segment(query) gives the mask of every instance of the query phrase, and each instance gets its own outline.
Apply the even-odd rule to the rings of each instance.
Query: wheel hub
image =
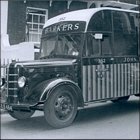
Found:
[[[59,118],[60,120],[60,118],[63,119],[67,117],[68,117],[72,110],[72,103],[70,97],[66,96],[62,96],[58,98],[57,99],[55,105],[55,111],[57,115]]]

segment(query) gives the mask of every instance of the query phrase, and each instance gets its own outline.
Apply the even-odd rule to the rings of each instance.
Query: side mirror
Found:
[[[98,33],[94,35],[94,38],[99,40],[103,39],[103,34]]]

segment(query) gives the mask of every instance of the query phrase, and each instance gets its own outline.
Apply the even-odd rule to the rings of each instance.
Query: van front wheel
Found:
[[[53,92],[47,100],[44,105],[44,112],[45,118],[49,125],[50,125],[55,128],[62,128],[70,125],[73,121],[74,120],[77,113],[77,101],[76,96],[74,92],[76,92],[69,86],[61,86],[54,90]]]

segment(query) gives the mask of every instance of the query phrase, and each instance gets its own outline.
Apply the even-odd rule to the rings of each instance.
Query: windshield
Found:
[[[78,56],[80,52],[80,49],[82,41],[83,35],[79,34],[56,34],[58,35],[53,35],[47,36],[42,38],[41,47],[41,57],[46,57],[50,58],[50,57],[52,58],[60,56]]]

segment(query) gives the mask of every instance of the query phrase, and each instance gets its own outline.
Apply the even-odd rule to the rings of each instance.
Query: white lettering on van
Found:
[[[65,31],[67,30],[67,25],[65,25],[67,24],[63,25],[62,30]]]
[[[136,62],[137,61],[136,58],[124,58],[124,61],[122,62]]]
[[[61,31],[61,29],[59,25],[57,28],[57,31]]]
[[[79,23],[75,24],[74,30],[78,30],[79,28]]]
[[[72,24],[68,24],[68,31],[71,30],[72,30],[73,25]]]

